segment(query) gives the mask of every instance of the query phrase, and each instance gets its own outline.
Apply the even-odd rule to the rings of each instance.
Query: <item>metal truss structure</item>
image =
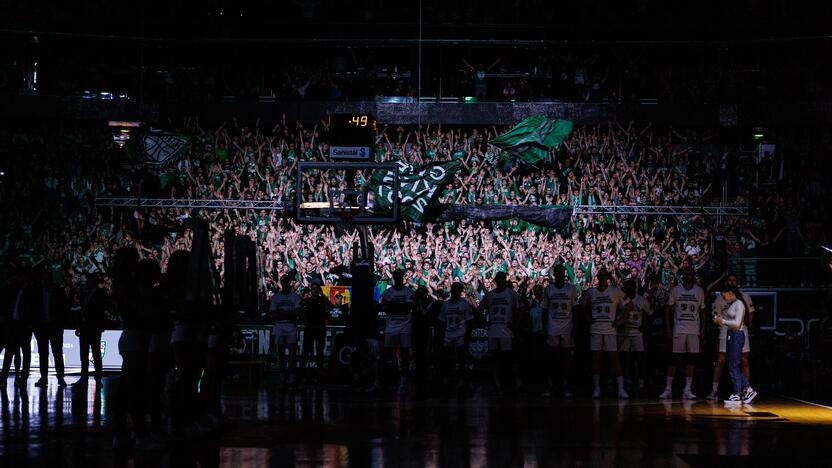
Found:
[[[584,214],[608,214],[631,215],[654,215],[677,216],[694,216],[699,215],[706,216],[735,217],[748,216],[748,211],[747,206],[735,205],[711,206],[679,206],[657,205],[646,206],[632,205],[576,205],[573,210],[573,215]]]
[[[171,209],[194,208],[213,210],[218,209],[222,210],[235,209],[269,210],[284,211],[291,211],[291,207],[282,201],[272,200],[251,200],[229,199],[168,199],[146,198],[97,198],[95,204],[98,206],[109,207],[132,208],[140,207],[149,208],[167,208]]]
[[[271,200],[210,199],[168,199],[146,198],[100,198],[96,200],[96,206],[109,207],[132,208],[138,207],[153,208],[168,208],[172,209],[195,208],[213,210],[243,209],[283,211],[287,212],[292,211],[292,207],[281,201]],[[573,215],[586,214],[652,215],[681,216],[694,216],[698,215],[728,217],[748,216],[748,210],[746,206],[735,205],[713,206],[679,206],[657,205],[646,206],[632,205],[576,205],[573,210]]]

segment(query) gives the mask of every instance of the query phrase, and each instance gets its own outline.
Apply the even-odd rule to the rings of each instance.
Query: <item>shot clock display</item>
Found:
[[[330,144],[329,151],[330,160],[355,161],[373,161],[373,151],[376,129],[376,122],[374,116],[367,114],[332,114],[329,119]]]
[[[349,125],[353,125],[357,127],[366,127],[370,124],[374,124],[374,123],[369,115],[351,115],[347,124]]]

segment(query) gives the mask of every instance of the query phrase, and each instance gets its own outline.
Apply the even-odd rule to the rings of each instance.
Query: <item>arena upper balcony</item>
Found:
[[[333,113],[368,113],[376,115],[380,124],[511,125],[530,115],[539,114],[572,120],[576,125],[593,125],[610,121],[629,122],[653,122],[665,125],[723,128],[751,129],[762,126],[811,127],[832,124],[832,102],[800,102],[782,103],[774,106],[763,103],[696,104],[666,103],[651,99],[634,102],[574,102],[540,99],[509,102],[481,102],[463,97],[424,97],[420,100],[409,97],[390,96],[358,101],[328,100],[301,101],[297,100],[279,100],[271,96],[248,98],[225,96],[220,101],[200,104],[168,102],[107,93],[67,96],[45,95],[29,92],[23,93],[0,94],[0,102],[7,117],[76,120],[121,120],[156,123],[185,116],[199,115],[204,122],[222,122],[232,116],[249,121],[280,122],[284,114],[289,121],[316,122]]]

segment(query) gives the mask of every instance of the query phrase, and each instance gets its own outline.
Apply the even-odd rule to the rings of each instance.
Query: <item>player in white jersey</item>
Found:
[[[631,279],[624,283],[625,298],[622,303],[621,312],[618,321],[618,342],[619,352],[625,353],[625,376],[633,383],[637,382],[636,391],[643,392],[644,384],[643,376],[644,372],[644,351],[643,328],[645,321],[645,315],[652,315],[653,312],[649,302],[645,297],[638,294],[635,281]]]
[[[696,358],[701,351],[700,344],[704,329],[704,321],[701,316],[705,308],[705,297],[703,289],[694,283],[694,272],[690,269],[685,269],[682,274],[682,284],[674,286],[670,292],[665,312],[666,333],[668,337],[672,337],[672,348],[673,358],[667,369],[666,388],[658,398],[663,399],[670,399],[672,395],[672,384],[676,369],[676,364],[674,360],[686,365],[686,377],[683,398],[687,400],[692,400],[697,398],[691,390]],[[671,321],[671,310],[673,313]]]
[[[445,364],[444,375],[445,384],[449,381],[449,376],[454,375],[458,377],[457,383],[462,384],[462,372],[464,368],[465,342],[468,322],[473,319],[473,307],[469,301],[462,297],[463,287],[461,283],[456,282],[451,285],[451,297],[443,302],[437,319],[444,323],[443,353],[446,359],[442,359]]]
[[[499,271],[495,276],[495,282],[496,288],[486,293],[478,308],[488,317],[488,331],[489,343],[488,348],[494,361],[494,382],[499,393],[502,387],[500,376],[505,365],[512,362],[511,352],[513,348],[513,335],[512,331],[514,316],[519,306],[519,299],[517,293],[507,285],[507,274]],[[515,379],[519,378],[518,370],[513,368]]]
[[[295,373],[297,349],[297,326],[301,303],[301,297],[296,293],[292,291],[291,279],[289,275],[282,275],[280,279],[280,290],[270,298],[270,313],[274,320],[273,331],[274,342],[278,349],[277,360],[278,368],[282,372],[288,367],[290,382],[293,382]],[[289,352],[288,365],[285,357],[287,347]]]
[[[726,361],[727,326],[719,326],[720,331],[718,345],[717,359],[714,370],[712,386],[712,391],[706,398],[709,400],[714,400],[718,398],[718,387],[724,368]],[[745,334],[745,339],[741,357],[741,364],[742,372],[748,382],[750,382],[750,367],[749,363],[750,347],[750,343],[747,326],[743,326],[741,331]],[[717,294],[716,298],[713,305],[713,316],[722,315],[731,306],[723,299],[722,294]],[[755,310],[750,296],[744,292],[740,291],[747,310],[747,321],[750,323],[753,319]],[[725,276],[725,287],[737,288],[738,283],[736,274],[731,273]]]
[[[399,346],[400,360],[400,380],[399,393],[405,393],[407,382],[406,378],[409,365],[409,357],[412,333],[412,317],[415,301],[415,292],[404,285],[404,270],[398,269],[393,272],[394,285],[383,292],[380,299],[381,308],[387,315],[384,337],[385,348],[389,356],[395,352],[395,347]]]
[[[592,374],[594,387],[593,398],[600,398],[600,380],[602,357],[602,352],[607,354],[617,381],[619,398],[624,399],[630,398],[625,390],[618,353],[615,325],[619,307],[624,299],[624,293],[616,287],[609,285],[609,274],[607,270],[602,268],[597,275],[598,285],[587,292],[583,299],[583,308],[590,324],[590,347],[592,354]]]
[[[564,265],[557,265],[552,269],[554,281],[545,288],[541,304],[543,311],[544,326],[547,334],[547,343],[552,351],[553,356],[551,362],[560,362],[563,385],[563,395],[570,398],[573,394],[570,386],[572,353],[574,348],[573,329],[573,307],[577,299],[577,292],[573,285],[566,283],[566,271]],[[550,374],[549,382],[550,388],[544,396],[550,394],[553,381]]]

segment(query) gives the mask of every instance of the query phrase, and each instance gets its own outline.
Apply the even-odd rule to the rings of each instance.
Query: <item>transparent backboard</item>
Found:
[[[298,222],[318,224],[331,223],[339,224],[344,223],[363,225],[372,224],[391,224],[399,222],[399,181],[397,164],[393,163],[333,162],[320,163],[312,162],[298,162],[295,184],[295,218]]]

